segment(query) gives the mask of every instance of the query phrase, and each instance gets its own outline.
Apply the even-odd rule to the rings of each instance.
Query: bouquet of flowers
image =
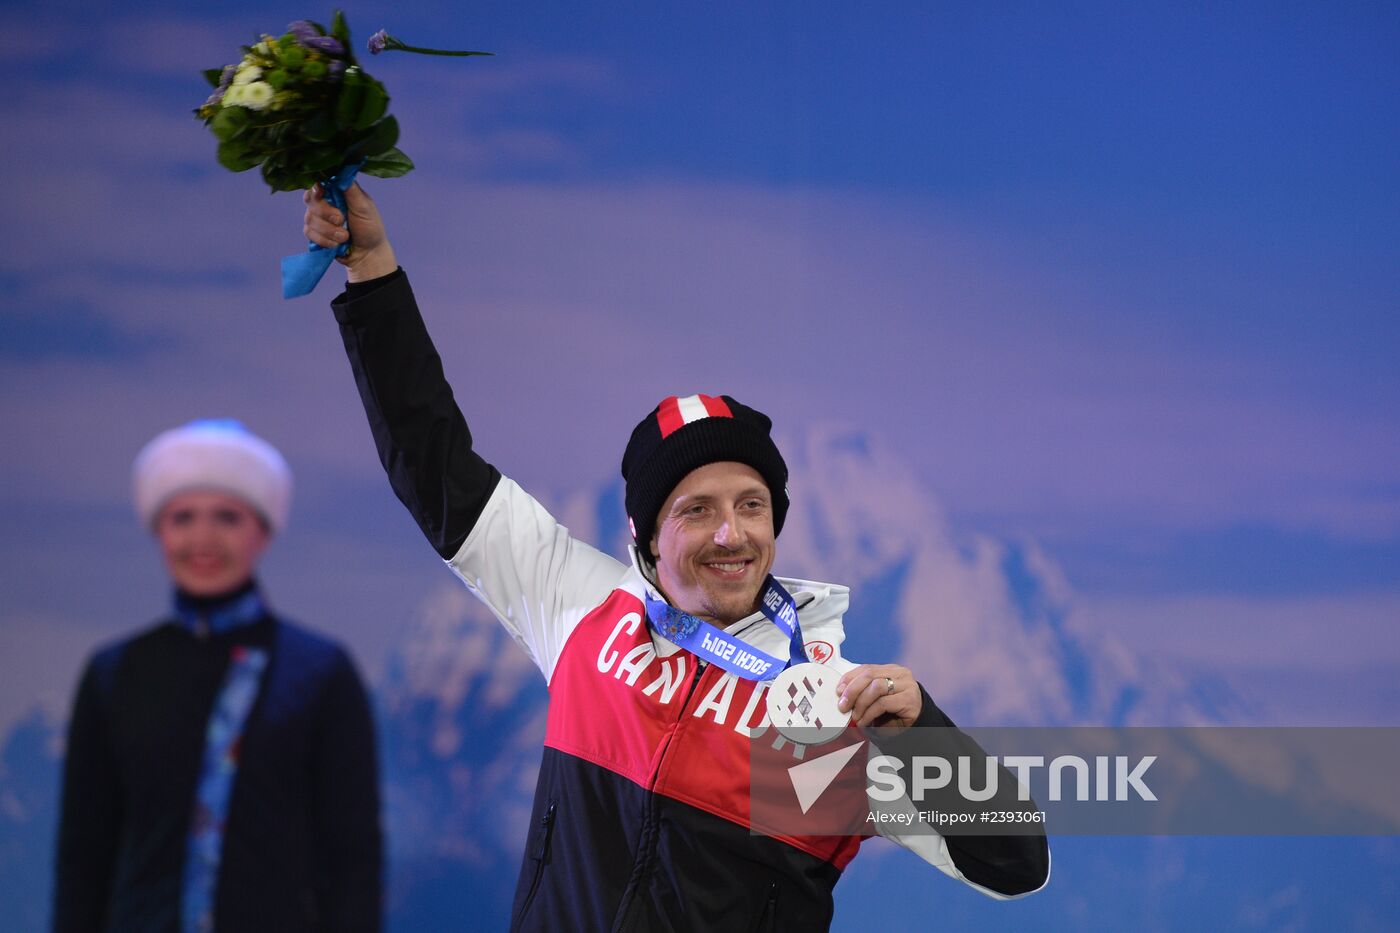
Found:
[[[358,172],[379,177],[398,177],[413,169],[413,162],[396,147],[400,130],[396,119],[387,113],[389,98],[383,84],[362,70],[352,50],[349,29],[342,12],[335,11],[330,30],[307,19],[291,23],[282,37],[263,35],[257,43],[243,48],[240,62],[203,72],[215,90],[195,112],[218,138],[218,163],[236,173],[260,166],[263,179],[273,192],[306,189],[320,182],[328,200],[344,212],[344,194]],[[310,292],[335,255],[345,255],[350,244],[342,244],[333,254],[313,244],[308,254],[283,260],[284,295],[290,297]],[[380,30],[367,43],[371,55],[392,50],[438,55],[468,56],[493,54],[488,52],[436,50],[409,46]]]
[[[396,147],[399,131],[396,119],[387,114],[389,97],[383,85],[361,69],[352,50],[349,30],[343,13],[335,11],[330,30],[306,19],[291,23],[282,37],[263,36],[255,45],[243,47],[243,58],[236,64],[203,72],[215,90],[196,112],[218,139],[218,162],[236,173],[261,165],[262,177],[273,192],[304,189],[333,175],[343,167],[360,164],[359,171],[378,177],[396,177],[411,171],[414,163]],[[370,40],[371,53],[394,50],[453,55],[487,55],[492,53],[438,51],[407,46],[381,31]]]

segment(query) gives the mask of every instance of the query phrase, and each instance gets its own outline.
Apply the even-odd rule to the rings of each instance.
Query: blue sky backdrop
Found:
[[[778,556],[814,576],[867,584],[871,620],[851,643],[910,662],[958,719],[1098,722],[1127,707],[1090,700],[1083,670],[1114,671],[1115,696],[1191,696],[1191,703],[1139,701],[1128,720],[1400,726],[1400,120],[1400,7],[1378,4],[528,3],[344,5],[358,41],[382,26],[409,43],[495,50],[496,59],[370,58],[364,65],[387,85],[417,171],[398,181],[370,180],[482,450],[499,467],[613,544],[619,518],[607,509],[626,432],[660,396],[724,391],[769,412],[807,470],[808,493],[872,536],[834,549],[814,533],[785,534]],[[331,10],[274,4],[7,4],[0,53],[8,178],[0,274],[0,742],[32,713],[61,724],[77,669],[92,646],[154,619],[167,597],[155,550],[130,517],[130,458],[157,431],[197,416],[237,416],[285,450],[299,478],[293,520],[263,574],[275,605],[345,639],[377,684],[445,575],[383,482],[327,305],[337,272],[310,299],[280,300],[277,258],[300,249],[300,201],[217,167],[214,140],[190,114],[208,92],[198,71],[236,60],[239,44]],[[1154,879],[1147,902],[1108,916],[1180,927],[1229,844],[1182,856],[1179,841],[1148,842],[1110,862]],[[1268,885],[1290,863],[1270,846],[1249,903],[1230,906],[1234,928],[1314,928],[1337,898],[1307,879]],[[1071,901],[1092,918],[1104,907],[1090,847],[1069,843],[1048,906],[1016,905],[1018,928],[1073,928]],[[1393,926],[1400,893],[1335,880],[1358,928]],[[1395,877],[1395,846],[1323,847],[1345,879]],[[1045,656],[1069,693],[1033,689],[1038,654],[1018,648],[1030,613],[1064,636]],[[897,909],[853,878],[844,917]],[[916,622],[900,598],[924,592],[942,612]],[[830,463],[863,444],[849,476]]]

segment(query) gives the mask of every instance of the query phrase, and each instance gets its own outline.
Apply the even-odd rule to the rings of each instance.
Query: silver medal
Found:
[[[766,698],[769,720],[781,735],[796,744],[817,745],[836,739],[849,725],[850,714],[838,708],[839,697],[836,688],[840,675],[835,669],[823,664],[809,662],[792,666],[783,671],[769,687]]]

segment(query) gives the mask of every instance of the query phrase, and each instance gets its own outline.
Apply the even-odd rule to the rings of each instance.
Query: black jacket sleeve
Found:
[[[383,854],[376,744],[372,713],[366,692],[351,660],[341,651],[320,707],[320,721],[314,765],[314,820],[317,873],[317,897],[326,929],[342,933],[379,933],[382,927]]]
[[[102,658],[89,662],[79,685],[68,731],[55,868],[53,933],[99,933],[107,928],[107,914],[122,822],[119,775],[107,721]]]
[[[406,275],[401,269],[378,280],[351,285],[332,304],[381,461],[393,488],[440,556],[448,560],[460,549],[500,479],[500,473],[473,450],[470,432],[443,373],[441,362],[418,309]]]
[[[1009,896],[1034,892],[1046,882],[1049,872],[1049,850],[1042,823],[1020,824],[1039,831],[1014,835],[958,835],[954,829],[943,833],[956,867],[971,882]],[[971,761],[974,775],[983,775],[987,754],[975,740],[957,728],[921,685],[922,705],[918,718],[910,728],[882,736],[874,729],[871,737],[883,752],[908,762],[916,755],[934,755],[955,763],[963,755]],[[996,796],[978,806],[987,811],[1036,811],[1036,802],[1018,800],[1018,779],[1004,766],[999,770]],[[925,798],[919,809],[951,811],[968,808],[952,787],[939,794]]]

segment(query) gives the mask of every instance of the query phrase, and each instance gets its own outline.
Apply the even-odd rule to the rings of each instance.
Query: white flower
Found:
[[[252,110],[264,110],[272,103],[275,92],[271,85],[265,82],[256,81],[242,86],[242,92],[239,96],[238,104]]]
[[[224,94],[221,102],[223,106],[239,106],[243,105],[243,99],[246,88],[246,85],[234,84],[228,88]]]
[[[263,73],[261,67],[245,62],[238,69],[233,79],[233,85],[247,85],[260,79]]]

